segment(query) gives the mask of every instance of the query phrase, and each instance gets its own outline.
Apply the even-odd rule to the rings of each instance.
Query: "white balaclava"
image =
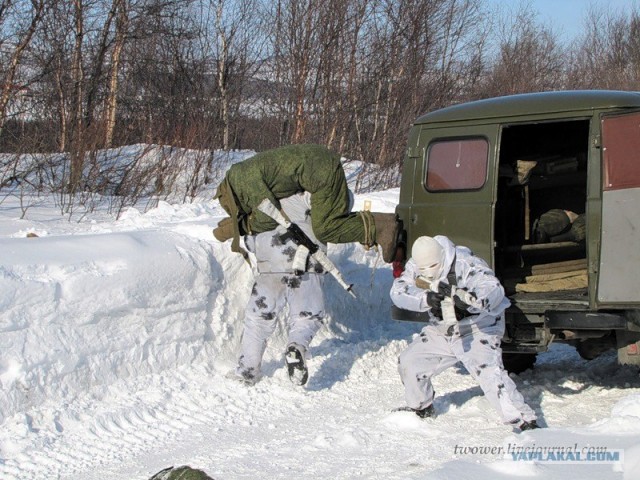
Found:
[[[432,281],[439,278],[444,265],[445,255],[444,248],[434,238],[426,236],[422,236],[416,239],[412,247],[411,255],[417,267],[419,275],[423,276]]]

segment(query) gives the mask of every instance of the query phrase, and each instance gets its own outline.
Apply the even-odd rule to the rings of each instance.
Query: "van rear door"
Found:
[[[447,235],[456,243],[467,246],[493,266],[493,214],[496,200],[497,150],[498,125],[475,125],[467,127],[441,128],[422,127],[418,143],[421,148],[421,158],[416,165],[413,202],[411,210],[411,230],[414,238],[420,235]]]
[[[607,304],[618,306],[640,304],[640,292],[638,280],[640,272],[640,196],[640,111],[627,114],[613,115],[603,115],[601,120],[603,189],[602,196],[602,221],[600,259],[598,277],[597,300],[600,305]]]

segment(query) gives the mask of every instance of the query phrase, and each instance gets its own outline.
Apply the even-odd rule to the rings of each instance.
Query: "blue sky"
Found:
[[[592,6],[599,10],[615,12],[630,12],[634,7],[640,9],[640,0],[527,0],[533,10],[539,13],[539,21],[551,23],[553,30],[562,36],[563,40],[570,41],[579,35],[586,14]],[[516,8],[521,4],[521,0],[485,0],[490,4],[498,5],[504,8]]]

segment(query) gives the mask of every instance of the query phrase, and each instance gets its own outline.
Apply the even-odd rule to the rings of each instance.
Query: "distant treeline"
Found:
[[[238,149],[262,150],[287,143],[323,143],[346,157],[393,168],[401,161],[410,124],[420,114],[463,101],[522,92],[573,89],[607,89],[640,90],[640,13],[586,9],[575,14],[583,29],[575,41],[563,42],[561,33],[544,24],[530,3],[505,2],[504,10],[492,11],[482,0],[0,0],[0,151],[7,153],[63,152],[69,163],[64,181],[68,191],[91,188],[87,178],[88,151],[141,143],[199,150]]]

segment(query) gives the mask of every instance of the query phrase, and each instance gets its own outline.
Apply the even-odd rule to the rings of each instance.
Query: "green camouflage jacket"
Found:
[[[311,219],[313,231],[318,239],[324,243],[345,243],[358,242],[370,245],[375,238],[375,226],[370,222],[372,231],[366,232],[361,214],[349,212],[349,193],[344,171],[340,161],[340,156],[319,145],[290,145],[259,153],[244,161],[231,166],[217,192],[216,197],[232,218],[236,218],[234,240],[236,244],[237,235],[248,233],[260,233],[275,229],[276,222],[258,210],[257,206],[266,198],[272,201],[276,207],[280,208],[279,199],[285,198],[301,191],[308,191],[311,195]]]

